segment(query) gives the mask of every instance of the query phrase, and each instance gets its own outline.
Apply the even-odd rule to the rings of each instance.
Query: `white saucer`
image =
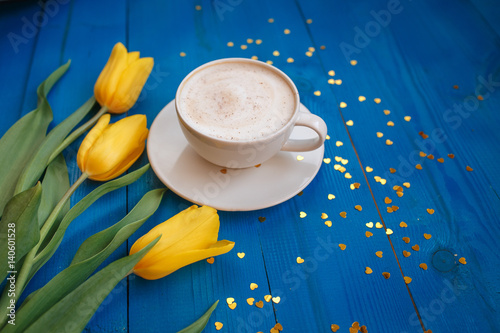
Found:
[[[258,167],[252,167],[244,169],[224,169],[207,161],[198,155],[189,145],[180,128],[175,110],[174,101],[172,101],[158,114],[151,127],[147,144],[147,152],[152,168],[160,180],[171,190],[183,198],[200,205],[207,205],[219,210],[232,211],[250,211],[270,207],[286,201],[301,191],[310,183],[317,173],[321,165],[324,153],[324,146],[309,152],[280,152],[275,156]],[[305,127],[295,127],[290,138],[315,138],[315,131]],[[305,106],[301,104],[301,112],[310,112]],[[300,160],[296,159],[299,155],[304,158]]]

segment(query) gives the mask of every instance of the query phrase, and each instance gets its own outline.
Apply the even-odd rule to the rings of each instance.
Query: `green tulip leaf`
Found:
[[[54,151],[75,126],[89,113],[96,103],[95,98],[91,97],[88,101],[79,108],[72,114],[57,126],[51,130],[36,152],[32,157],[23,171],[19,178],[16,189],[16,192],[20,192],[32,186],[41,176],[46,167],[50,157]]]
[[[150,165],[148,164],[139,169],[117,179],[105,183],[94,190],[74,205],[64,217],[55,233],[48,243],[43,249],[41,248],[35,257],[28,282],[36,272],[50,259],[57,249],[62,240],[66,230],[70,223],[89,207],[98,199],[104,195],[119,188],[129,185],[134,182],[144,174],[149,169]]]
[[[0,282],[4,280],[8,271],[14,271],[16,266],[10,266],[9,261],[18,262],[38,243],[40,237],[39,232],[37,214],[41,198],[42,187],[39,182],[37,185],[15,196],[9,201],[5,207],[4,214],[0,224],[0,261]],[[14,253],[13,260],[6,260],[11,257],[9,253],[9,238],[14,238]]]
[[[200,333],[203,331],[207,324],[212,313],[215,309],[217,306],[219,301],[217,300],[199,319],[189,326],[185,328],[178,332],[179,333]]]
[[[146,193],[133,209],[119,222],[112,226],[90,237],[83,242],[76,254],[71,265],[57,275],[42,288],[30,294],[16,314],[16,326],[8,326],[4,329],[4,333],[13,332],[21,332],[33,322],[38,319],[41,315],[64,297],[77,288],[81,284],[97,269],[99,265],[137,230],[158,208],[166,189],[157,189]]]
[[[52,87],[65,72],[69,68],[70,61],[52,73],[45,81],[41,83],[37,90],[38,98],[38,104],[37,108],[26,115],[16,122],[5,134],[0,140],[0,215],[1,217],[6,204],[14,194],[15,188],[20,175],[24,167],[43,141],[46,135],[48,127],[53,117],[51,108],[46,97]]]
[[[108,295],[122,279],[128,275],[133,268],[157,242],[160,237],[158,237],[144,248],[140,251],[134,254],[120,259],[110,264],[95,274],[73,291],[67,295],[48,310],[25,330],[23,332],[29,333],[50,332],[81,332],[100,305]]]

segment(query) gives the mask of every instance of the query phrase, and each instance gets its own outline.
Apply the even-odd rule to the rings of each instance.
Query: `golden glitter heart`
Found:
[[[422,151],[421,150],[419,154],[421,158],[422,157],[426,157],[428,155],[424,152]]]
[[[305,212],[301,211],[299,214],[300,218],[305,218],[307,215]]]
[[[456,156],[453,154],[448,154],[447,156],[451,159],[452,159]]]
[[[382,178],[381,180],[380,178],[380,183],[383,185],[385,185],[387,181],[387,180]]]
[[[228,307],[232,310],[234,310],[236,308],[237,304],[238,303],[234,302],[230,304],[228,304]]]
[[[324,158],[323,161],[324,163],[329,164],[331,161],[331,159],[329,158]]]
[[[411,277],[406,276],[405,275],[404,280],[406,284],[410,284],[412,281]]]
[[[354,188],[358,189],[359,188],[361,184],[356,182],[356,183],[351,184],[354,186]]]
[[[379,229],[383,228],[383,226],[380,222],[376,222],[375,226],[378,230]]]
[[[276,304],[278,304],[280,302],[281,298],[278,296],[274,297],[273,296],[272,301]]]
[[[274,329],[278,330],[279,331],[283,331],[283,327],[280,323],[276,323],[278,324],[275,324]]]
[[[335,80],[331,78],[330,80],[329,78],[327,82],[330,84],[334,85],[335,84]]]
[[[381,99],[379,98],[375,98],[374,101],[375,103],[379,104],[381,101]]]
[[[344,211],[342,212],[339,213],[339,214],[342,218],[346,218],[346,212]]]
[[[466,259],[463,257],[462,257],[458,260],[461,264],[466,265],[467,264]]]
[[[433,213],[434,215],[434,209],[429,209],[428,207],[427,212],[432,215]]]
[[[394,187],[393,185],[393,190],[397,191],[399,192],[404,190],[401,186],[397,185],[395,185]]]
[[[401,197],[405,194],[402,192],[396,192],[396,193],[398,197]]]
[[[390,114],[390,110],[385,110],[383,111],[385,115],[389,115]]]
[[[431,239],[432,235],[430,234],[424,233],[423,235],[426,240],[427,240]]]
[[[471,166],[466,166],[466,170],[470,172],[473,171],[473,168],[469,167]]]
[[[335,195],[331,194],[328,194],[328,199],[330,200],[335,199]]]
[[[342,157],[338,156],[335,156],[334,158],[336,162],[341,162],[342,161]]]
[[[319,91],[315,91],[314,94],[316,96],[321,96],[321,91],[317,90]]]
[[[410,241],[410,238],[408,237],[403,237],[402,239],[407,245]]]
[[[321,215],[321,219],[327,219],[328,217],[329,216],[325,213],[322,213]]]
[[[356,205],[354,208],[359,211],[362,211],[362,206],[360,205]]]
[[[396,169],[392,168],[389,168],[390,173],[394,174],[395,172],[396,174]]]
[[[216,330],[221,330],[223,326],[224,325],[220,322],[215,322],[215,326]]]
[[[368,275],[373,273],[373,271],[370,267],[366,267],[365,269],[365,273],[368,274]]]
[[[272,298],[272,295],[266,295],[265,294],[264,299],[266,302],[270,302]]]
[[[336,332],[340,329],[340,326],[336,324],[332,324],[330,328],[331,328],[331,331],[335,333]]]
[[[348,159],[341,159],[341,163],[344,165],[346,165],[348,163]]]
[[[387,207],[387,213],[391,213],[395,211],[390,207]]]
[[[347,126],[353,126],[353,121],[352,120],[348,120],[346,123]]]
[[[389,279],[390,277],[390,273],[388,272],[383,272],[382,275],[383,275],[385,279]]]
[[[255,283],[251,283],[250,285],[250,289],[253,290],[257,289],[258,287],[259,286]]]
[[[346,245],[344,244],[340,244],[338,245],[341,250],[344,251],[346,249]]]
[[[345,102],[341,102],[340,104],[340,108],[344,108],[348,106],[347,105]]]
[[[408,257],[412,254],[411,253],[405,250],[403,250],[403,255],[404,257]]]
[[[384,200],[385,203],[388,204],[392,203],[392,200],[388,197],[387,196]]]
[[[373,228],[374,224],[373,222],[369,222],[365,224],[367,225],[366,226],[369,228]]]
[[[331,70],[328,72],[329,77],[330,76],[335,76],[335,71]]]
[[[299,161],[301,161],[305,158],[301,155],[297,155],[296,159]]]
[[[344,175],[346,179],[350,179],[353,177],[349,174],[351,173],[345,173],[345,175]]]
[[[437,161],[441,163],[444,163],[444,158],[438,158]]]
[[[375,252],[376,256],[380,258],[384,257],[383,256],[383,252],[382,251],[379,251]]]
[[[258,219],[260,223],[261,221],[261,223],[265,221],[267,219],[264,217],[259,217]]]
[[[341,165],[337,164],[334,165],[334,170],[338,170],[337,171],[341,168]]]
[[[262,164],[258,164],[253,167],[258,168],[261,166],[261,165]]]
[[[257,302],[256,301],[255,306],[259,308],[263,308],[264,304],[264,303],[262,300]]]
[[[242,253],[237,253],[237,256],[241,259],[245,257],[245,253],[241,252]]]
[[[434,155],[433,154],[429,154],[427,157],[428,159],[433,160],[434,159]]]
[[[394,122],[393,121],[389,121],[388,123],[387,121],[387,126],[393,127],[394,126]]]
[[[235,299],[231,297],[230,297],[226,299],[227,304],[229,305],[233,303],[234,303]]]
[[[411,120],[411,116],[405,116],[404,119],[405,121],[409,122]]]
[[[376,134],[378,138],[382,138],[383,137],[383,133],[381,132],[377,132]]]
[[[408,182],[404,182],[403,185],[404,187],[409,188],[410,188],[410,183]]]
[[[403,222],[400,222],[399,226],[402,228],[406,228],[408,226],[406,222],[402,221]]]
[[[359,102],[362,102],[366,100],[366,97],[364,96],[359,96],[358,98]]]
[[[392,204],[391,208],[395,213],[398,209],[399,211],[399,207],[395,205],[393,205]]]
[[[340,166],[339,170],[342,174],[343,173],[346,171],[346,168],[342,166]]]
[[[333,226],[332,225],[332,221],[325,221],[325,225],[329,227]]]
[[[221,173],[226,174],[227,173],[227,169],[221,169],[220,171]]]
[[[255,299],[253,298],[247,298],[247,305],[248,303],[251,307],[254,303]]]
[[[388,235],[392,235],[393,233],[392,229],[388,228],[387,227],[386,234]]]
[[[208,258],[207,261],[209,264],[213,264],[214,262],[214,257],[210,257],[212,258]]]
[[[386,141],[386,145],[392,145],[393,143],[394,142],[388,139]]]
[[[374,235],[373,234],[373,233],[369,231],[366,231],[365,234],[366,237],[368,238]]]
[[[298,264],[302,264],[304,261],[305,260],[300,257],[297,257],[296,261]]]
[[[415,245],[411,247],[414,251],[419,251],[420,249],[419,245],[417,244],[415,244]]]
[[[419,264],[419,267],[424,270],[428,270],[426,269],[428,268],[426,263],[423,263]]]
[[[418,164],[414,167],[417,168],[415,169],[422,170],[422,168],[421,164]]]
[[[373,171],[373,168],[372,168],[368,166],[365,168],[366,172],[368,172],[368,173]]]
[[[343,145],[343,142],[339,141],[336,141],[336,146],[339,147]]]

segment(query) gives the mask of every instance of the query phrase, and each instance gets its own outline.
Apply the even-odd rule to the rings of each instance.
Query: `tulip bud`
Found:
[[[123,43],[117,43],[114,47],[107,63],[96,82],[94,89],[94,94],[96,99],[102,107],[107,107],[110,113],[123,113],[130,109],[135,103],[145,83],[146,82],[153,67],[154,62],[153,58],[139,58],[139,52],[128,52]]]
[[[148,233],[137,240],[133,245],[130,251],[130,255],[139,251],[156,238],[161,235],[161,237],[157,244],[135,266],[133,272],[137,275],[149,280],[159,279],[185,266],[200,260],[229,252],[234,246],[234,242],[225,240],[217,241],[220,222],[216,209],[206,206],[199,207],[194,205],[176,215],[152,229]]]
[[[105,114],[99,120],[96,125],[92,128],[83,141],[77,155],[77,163],[81,171],[87,174],[91,180],[106,181],[115,178],[127,170],[139,157],[142,153],[145,147],[145,143],[148,133],[146,115],[135,115],[124,118],[110,125],[110,114]]]

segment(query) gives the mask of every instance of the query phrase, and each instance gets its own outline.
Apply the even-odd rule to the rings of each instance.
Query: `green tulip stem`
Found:
[[[38,242],[24,258],[23,264],[16,278],[15,289],[15,297],[9,297],[7,296],[9,288],[5,287],[0,300],[0,328],[4,325],[9,317],[7,317],[8,310],[7,307],[13,298],[16,303],[25,288],[28,281],[35,258],[41,245],[44,241],[62,209],[75,191],[88,177],[88,173],[83,173],[67,191],[55,207],[43,225],[40,231],[40,238]]]
[[[102,106],[98,112],[90,119],[71,133],[65,139],[56,149],[51,155],[48,160],[47,165],[51,163],[60,153],[79,137],[85,132],[91,128],[97,122],[99,118],[103,115],[109,110],[107,106]]]

